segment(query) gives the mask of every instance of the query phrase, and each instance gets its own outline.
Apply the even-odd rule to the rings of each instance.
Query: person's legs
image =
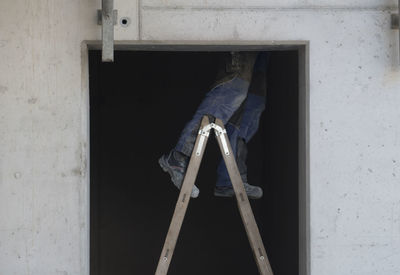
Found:
[[[257,96],[253,94],[248,94],[239,129],[228,122],[227,129],[227,134],[228,132],[232,148],[243,183],[248,197],[252,199],[258,199],[263,196],[263,192],[261,188],[257,186],[249,185],[247,178],[247,167],[246,163],[247,155],[247,143],[257,131],[260,117],[265,107],[265,97]],[[234,192],[230,178],[224,161],[222,159],[217,170],[217,181],[214,193],[215,196],[224,197],[230,197],[234,196]]]
[[[181,187],[186,169],[198,132],[201,119],[205,115],[211,115],[221,119],[225,124],[232,115],[241,104],[246,97],[249,83],[237,77],[232,80],[221,84],[209,92],[197,110],[191,121],[187,123],[182,133],[174,150],[171,151],[168,155],[164,155],[159,159],[159,163],[163,170],[171,175],[171,180],[178,189]],[[199,195],[199,189],[194,185],[191,196],[195,198]]]
[[[201,119],[204,115],[210,115],[221,120],[225,125],[229,119],[242,103],[246,97],[249,85],[249,83],[241,78],[236,77],[233,79],[219,85],[210,91],[206,96],[196,111],[191,121],[188,122],[183,130],[175,148],[175,150],[182,153],[187,156],[190,156],[193,149],[194,143],[198,132]]]
[[[247,143],[254,135],[257,132],[261,115],[265,108],[266,86],[266,70],[269,54],[267,53],[263,53],[258,56],[254,69],[252,82],[249,89],[248,95],[245,102],[244,107],[239,110],[240,114],[235,114],[234,117],[240,117],[240,119],[235,121],[229,121],[226,126],[227,131],[236,160],[240,174],[245,185],[245,187],[251,188],[252,186],[247,186],[247,168],[246,164],[247,152]],[[217,178],[216,191],[227,188],[232,189],[231,182],[224,161],[221,159],[217,172],[218,176]],[[254,198],[260,197],[263,195],[259,191],[254,189]]]
[[[252,94],[248,94],[239,126],[233,124],[228,122],[226,126],[227,134],[232,147],[233,152],[236,158],[236,160],[243,182],[247,182],[247,167],[245,163],[247,155],[247,147],[246,145],[258,129],[259,122],[261,115],[265,108],[265,97]],[[217,171],[218,177],[216,186],[221,187],[231,187],[231,183],[224,161],[221,159]]]
[[[185,171],[197,136],[201,118],[205,115],[209,115],[221,119],[224,124],[226,124],[245,99],[248,91],[255,60],[257,53],[243,54],[244,59],[240,65],[240,69],[234,77],[217,85],[207,94],[196,111],[192,119],[188,122],[183,130],[175,148],[168,154],[164,155],[159,159],[159,163],[163,170],[169,173],[174,184],[180,189],[182,184]],[[192,197],[198,197],[199,191],[195,185],[192,192]]]

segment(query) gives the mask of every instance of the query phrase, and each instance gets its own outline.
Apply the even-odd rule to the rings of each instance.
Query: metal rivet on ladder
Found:
[[[264,256],[263,256],[261,248],[258,248],[258,250],[260,255],[259,259],[260,257],[260,260],[264,260]]]
[[[165,263],[168,259],[169,250],[168,248],[164,257],[163,256],[163,260]]]

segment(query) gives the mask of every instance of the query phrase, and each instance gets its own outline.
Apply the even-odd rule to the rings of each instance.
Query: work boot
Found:
[[[185,174],[188,161],[188,157],[175,150],[171,150],[171,152],[160,157],[159,164],[164,171],[169,173],[171,180],[180,191],[182,185]],[[194,184],[191,194],[191,198],[197,198],[199,195],[199,190]]]
[[[244,182],[244,187],[247,194],[248,198],[253,199],[260,199],[263,195],[263,191],[261,187],[255,186],[249,184]],[[215,187],[214,191],[214,195],[218,197],[231,197],[235,196],[235,193],[232,186],[228,187]]]

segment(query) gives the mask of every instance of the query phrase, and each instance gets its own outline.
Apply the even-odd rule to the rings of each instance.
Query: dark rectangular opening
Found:
[[[90,92],[90,177],[90,266],[92,275],[154,274],[179,192],[158,165],[158,158],[172,148],[185,124],[191,117],[215,78],[217,71],[216,63],[221,52],[116,51],[114,63],[101,63],[101,51],[91,50],[89,54]],[[278,275],[299,275],[299,170],[299,52],[295,50],[272,51],[268,68],[266,109],[262,116],[258,132],[249,143],[248,168],[249,183],[260,186],[264,189],[264,197],[251,203],[274,273]],[[258,274],[257,269],[237,207],[235,199],[223,199],[212,196],[216,178],[216,168],[220,159],[219,149],[214,138],[210,137],[196,183],[201,190],[199,198],[191,200],[168,274],[239,274]]]

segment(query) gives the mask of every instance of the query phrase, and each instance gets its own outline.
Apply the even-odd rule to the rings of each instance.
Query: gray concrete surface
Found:
[[[164,40],[239,41],[301,40],[310,42],[310,232],[310,271],[311,275],[375,274],[394,275],[400,273],[400,75],[398,47],[398,31],[390,29],[390,13],[396,10],[396,1],[358,0],[348,1],[306,0],[266,1],[256,0],[218,1],[146,0],[136,1],[114,0],[119,17],[129,16],[132,20],[128,27],[117,26],[114,32],[117,40],[154,40],[161,44]],[[1,0],[0,5],[0,275],[21,274],[89,274],[89,235],[88,82],[87,49],[84,41],[101,39],[101,27],[97,25],[96,15],[101,1]]]

